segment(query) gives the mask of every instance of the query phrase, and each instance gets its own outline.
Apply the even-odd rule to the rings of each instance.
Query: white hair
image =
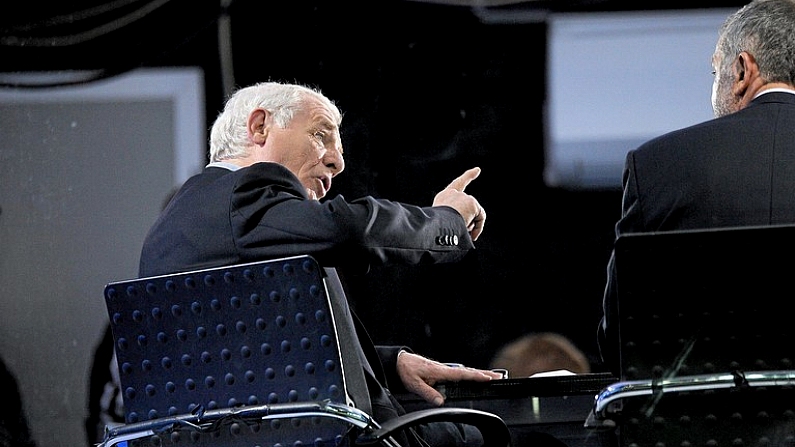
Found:
[[[260,108],[270,111],[273,115],[274,122],[281,128],[285,128],[289,124],[296,112],[307,98],[314,98],[319,100],[323,103],[334,113],[338,126],[343,116],[335,104],[318,90],[297,84],[290,84],[275,82],[263,82],[237,90],[227,101],[223,110],[216,119],[212,127],[210,137],[210,162],[214,162],[246,156],[249,142],[247,128],[248,116],[255,108]]]

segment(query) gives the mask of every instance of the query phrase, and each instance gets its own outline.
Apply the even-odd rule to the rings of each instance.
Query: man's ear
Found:
[[[250,113],[248,117],[247,128],[249,137],[253,143],[260,145],[264,144],[269,130],[270,114],[267,110],[261,108],[257,108]]]
[[[734,77],[734,81],[732,87],[732,91],[735,97],[741,98],[745,95],[752,84],[759,76],[759,70],[754,58],[751,54],[743,50],[736,58],[732,66]]]

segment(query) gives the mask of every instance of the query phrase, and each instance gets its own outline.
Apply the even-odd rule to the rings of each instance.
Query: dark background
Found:
[[[600,370],[595,338],[614,224],[620,214],[620,190],[567,190],[546,187],[543,183],[546,13],[572,11],[606,11],[740,6],[746,2],[646,2],[640,7],[613,1],[534,1],[485,7],[483,2],[448,4],[401,0],[366,1],[293,0],[282,2],[238,0],[223,8],[217,3],[182,0],[163,2],[124,1],[109,3],[85,1],[53,4],[34,1],[18,4],[16,13],[0,15],[0,72],[87,70],[97,77],[107,77],[143,66],[201,66],[205,72],[208,130],[227,93],[219,50],[219,18],[230,19],[233,82],[240,86],[263,80],[295,81],[316,86],[336,101],[344,113],[343,132],[347,169],[335,182],[333,193],[351,199],[365,194],[423,205],[430,204],[435,193],[467,168],[480,165],[484,172],[468,189],[488,211],[487,227],[476,248],[461,264],[420,267],[378,267],[368,272],[343,272],[353,303],[377,343],[406,344],[429,357],[485,368],[497,347],[526,332],[555,331],[568,336],[591,358],[595,370]],[[10,87],[35,88],[45,86],[8,83]],[[503,17],[501,21],[482,20],[486,15]]]

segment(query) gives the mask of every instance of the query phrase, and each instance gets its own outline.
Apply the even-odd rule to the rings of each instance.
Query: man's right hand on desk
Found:
[[[442,382],[475,381],[482,382],[503,378],[503,373],[460,366],[452,366],[431,360],[409,352],[403,351],[398,355],[397,364],[397,372],[407,390],[419,396],[429,403],[440,407],[444,402],[444,396],[432,386]]]

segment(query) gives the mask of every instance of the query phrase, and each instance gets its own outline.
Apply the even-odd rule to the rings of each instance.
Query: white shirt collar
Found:
[[[784,93],[795,94],[795,90],[784,88],[772,88],[763,91],[757,94],[753,99],[755,99],[764,94],[777,92]]]
[[[218,162],[212,162],[206,165],[206,167],[217,167],[227,169],[231,171],[235,171],[241,168],[239,166],[232,163],[221,161]]]

